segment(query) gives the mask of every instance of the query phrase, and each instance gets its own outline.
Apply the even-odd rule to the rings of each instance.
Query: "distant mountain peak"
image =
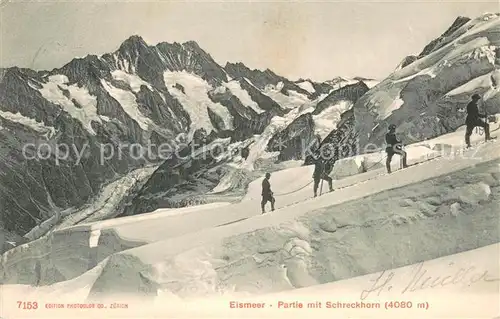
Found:
[[[182,44],[183,47],[189,51],[193,52],[197,54],[206,58],[208,58],[211,60],[213,60],[212,56],[206,51],[195,41],[187,41]]]
[[[142,42],[146,43],[144,39],[142,38],[143,37],[137,34],[133,34],[135,35],[131,35],[127,40],[129,41]]]
[[[233,69],[237,68],[238,69],[242,69],[246,71],[254,71],[256,70],[252,70],[245,65],[244,63],[240,62],[227,62],[224,67],[226,69]]]
[[[225,66],[223,67],[226,69],[238,69],[242,71],[249,72],[266,74],[271,75],[276,77],[280,77],[270,69],[269,68],[263,69],[265,70],[259,69],[252,69],[245,65],[244,63],[240,62],[227,62]]]
[[[450,27],[444,32],[443,36],[447,36],[451,34],[466,23],[472,20],[468,17],[462,16],[458,16],[454,21]]]
[[[93,66],[96,67],[101,67],[102,63],[97,55],[93,54],[89,54],[83,57],[76,57],[74,58],[69,62],[64,65],[60,68],[57,68],[52,71],[58,70],[67,69],[72,67],[89,68]]]
[[[341,77],[342,76],[337,76],[335,77],[329,81],[333,82],[338,82],[347,81],[347,78]]]
[[[460,28],[471,20],[470,18],[462,16],[458,16],[454,21],[450,27],[440,36],[434,40],[429,43],[422,51],[418,56],[419,59],[440,48],[447,43],[446,38],[448,37]]]
[[[368,78],[357,76],[353,78],[353,80],[360,81],[373,81],[376,79],[370,78]]]
[[[191,41],[184,42],[183,45],[189,47],[198,49],[202,50],[202,49],[199,44],[195,41],[193,40],[189,40]]]
[[[149,46],[146,42],[141,36],[137,35],[132,35],[124,41],[122,43],[120,46],[119,50],[128,48],[132,47],[136,47],[141,46],[147,47]]]

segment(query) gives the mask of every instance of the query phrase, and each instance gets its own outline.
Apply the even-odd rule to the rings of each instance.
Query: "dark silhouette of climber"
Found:
[[[250,148],[255,141],[251,141],[251,143],[246,146],[245,147],[241,149],[241,156],[244,160],[248,160],[247,159],[250,153]]]
[[[246,160],[248,158],[249,154],[249,146],[248,146],[244,148],[243,148],[241,152],[241,154],[242,158]]]
[[[389,130],[387,134],[386,132],[385,138],[387,145],[386,149],[387,157],[386,164],[387,172],[391,174],[391,165],[392,157],[396,154],[402,156],[403,164],[403,168],[407,168],[407,154],[402,148],[402,141],[398,139],[395,132],[396,128],[396,125],[392,124],[389,126]]]
[[[482,120],[482,118],[486,119],[486,114],[480,114],[478,108],[477,104],[481,97],[477,94],[475,94],[471,97],[471,101],[468,103],[467,108],[466,126],[465,141],[468,148],[470,147],[470,137],[474,128],[477,127],[483,127],[485,134],[485,142],[491,139],[490,135],[489,124]]]
[[[269,181],[271,175],[270,173],[266,173],[265,177],[262,183],[262,198],[261,205],[262,213],[263,215],[266,211],[265,210],[265,206],[268,201],[271,203],[271,210],[274,211],[274,204],[275,202]]]
[[[329,186],[329,191],[331,192],[333,191],[332,178],[328,175],[333,167],[329,163],[329,161],[318,154],[313,156],[315,168],[313,174],[314,185],[313,189],[314,193],[314,197],[317,197],[317,190],[321,180],[327,181]]]

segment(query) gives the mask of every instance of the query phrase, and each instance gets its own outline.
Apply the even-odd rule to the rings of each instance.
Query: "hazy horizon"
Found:
[[[139,35],[149,44],[195,41],[222,66],[229,62],[241,62],[250,68],[264,70],[268,68],[278,74],[293,80],[304,77],[320,82],[337,76],[348,77],[384,78],[408,55],[420,53],[424,46],[444,32],[458,16],[476,17],[486,12],[499,12],[499,3],[494,1],[484,2],[417,2],[398,0],[390,2],[358,1],[315,2],[195,2],[100,2],[84,3],[80,2],[40,3],[14,2],[4,3],[0,10],[0,67],[16,66],[38,70],[50,70],[63,66],[74,58],[113,52],[130,36]]]

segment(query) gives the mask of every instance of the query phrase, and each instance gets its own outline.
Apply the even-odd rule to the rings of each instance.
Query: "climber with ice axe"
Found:
[[[485,121],[481,119],[489,120],[487,114],[480,114],[478,108],[478,102],[481,98],[479,94],[473,94],[471,100],[467,106],[466,129],[465,140],[467,148],[471,147],[470,142],[470,137],[474,128],[477,127],[481,127],[484,129],[485,137],[485,141],[492,139],[490,136],[489,124]]]
[[[329,192],[333,191],[332,179],[329,175],[332,168],[329,164],[329,160],[332,154],[329,148],[329,143],[320,148],[319,152],[313,155],[315,167],[313,175],[314,185],[314,197],[317,197],[317,190],[321,180],[320,196],[322,192],[322,185],[324,180],[328,182],[329,186]]]
[[[402,141],[397,138],[396,133],[396,125],[390,124],[388,129],[385,138],[387,144],[386,151],[387,155],[386,166],[387,171],[390,175],[391,171],[391,165],[392,157],[396,154],[401,156],[402,163],[402,167],[405,168],[407,167],[407,153],[403,149],[403,145]]]
[[[262,182],[262,195],[261,208],[262,214],[266,213],[265,208],[265,206],[269,200],[270,204],[271,202],[271,210],[274,211],[275,209],[274,205],[275,201],[269,180],[271,175],[270,173],[266,173],[264,180]]]

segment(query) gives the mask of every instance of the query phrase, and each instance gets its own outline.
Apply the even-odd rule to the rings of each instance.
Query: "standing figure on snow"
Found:
[[[471,99],[471,101],[467,106],[466,128],[465,139],[466,144],[469,149],[470,145],[470,137],[474,128],[477,127],[483,127],[485,134],[485,141],[491,140],[489,128],[489,124],[482,120],[481,118],[487,119],[485,114],[480,114],[478,108],[477,104],[481,97],[477,94],[474,94]]]
[[[244,147],[241,151],[241,157],[246,160],[248,158],[249,154],[249,146]]]
[[[314,190],[314,197],[317,197],[317,190],[321,180],[327,181],[329,185],[329,191],[331,192],[333,191],[332,178],[328,175],[333,167],[329,163],[328,159],[329,151],[325,154],[317,154],[313,156],[315,167],[313,175],[314,185],[313,192]],[[320,155],[324,155],[328,158],[324,158]]]
[[[388,133],[386,133],[385,138],[387,146],[386,149],[387,156],[386,165],[387,171],[390,175],[391,171],[391,165],[392,157],[396,154],[402,156],[403,164],[403,168],[407,168],[407,153],[403,150],[402,146],[402,142],[397,137],[395,132],[396,130],[396,125],[390,124],[388,129]]]
[[[265,178],[262,183],[262,199],[261,204],[262,214],[266,213],[265,212],[265,206],[268,201],[271,203],[271,210],[274,211],[274,207],[275,199],[274,199],[269,180],[271,175],[270,173],[266,173]]]

